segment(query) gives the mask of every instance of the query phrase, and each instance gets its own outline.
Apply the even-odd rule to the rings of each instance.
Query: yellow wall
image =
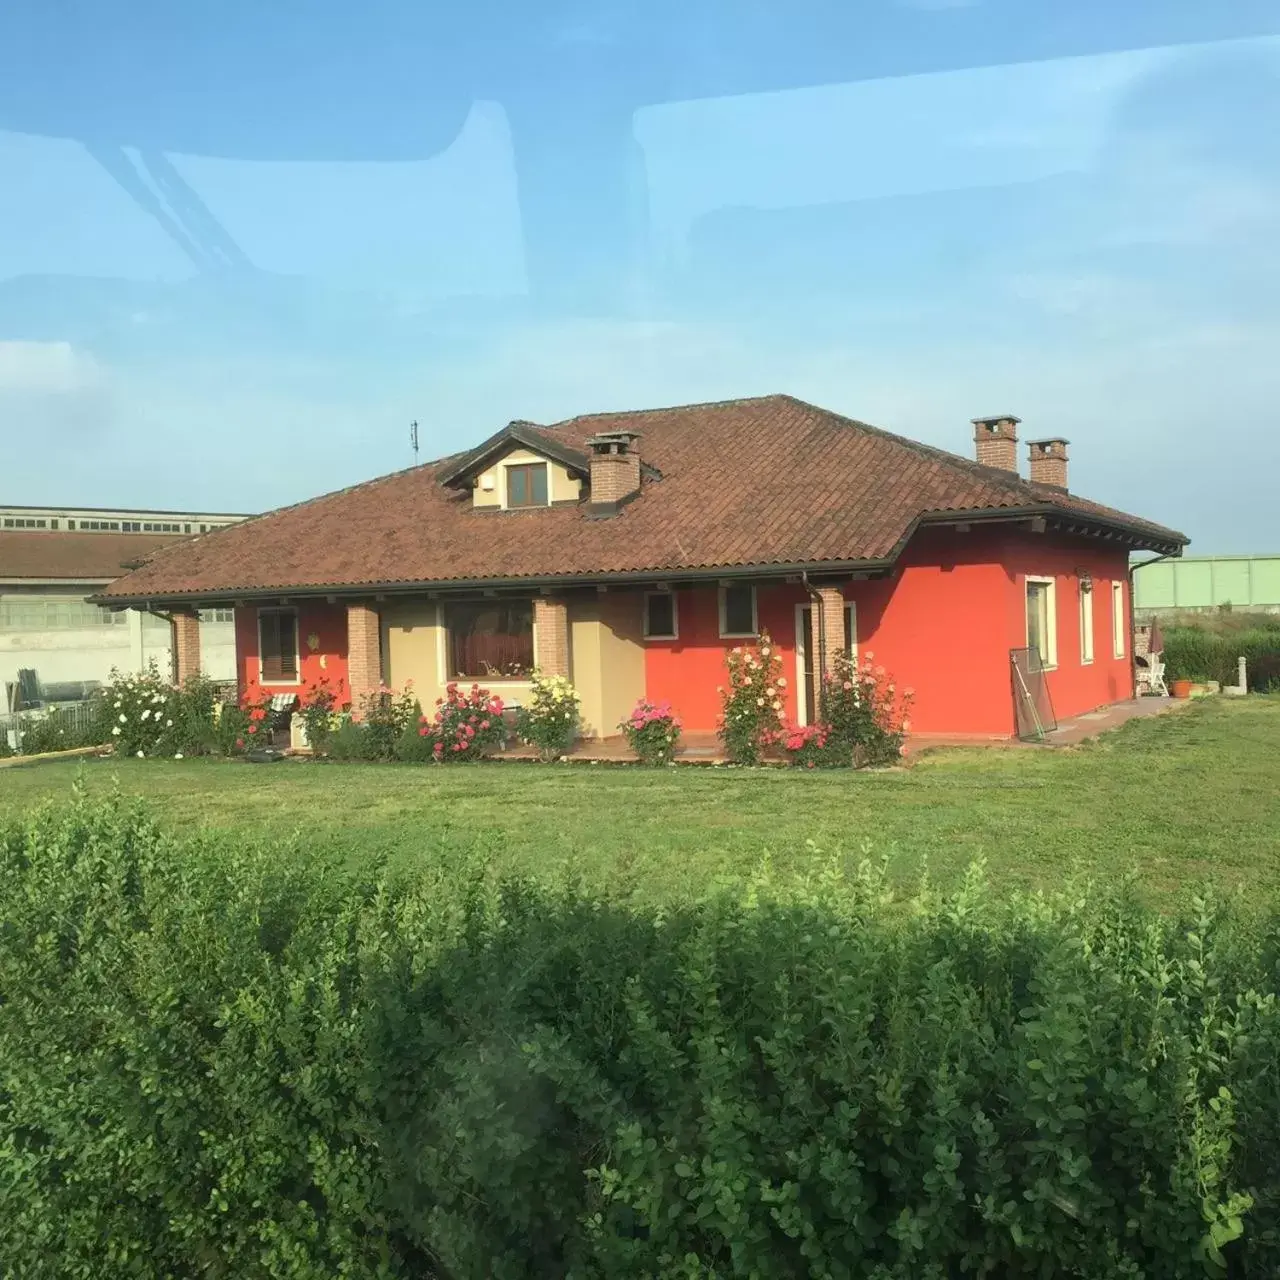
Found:
[[[436,602],[423,599],[410,599],[386,603],[381,606],[381,619],[384,638],[383,646],[387,659],[387,682],[398,691],[409,681],[424,710],[434,707],[435,699],[441,695],[443,687],[439,658],[442,635]]]
[[[545,461],[548,466],[549,497],[552,502],[575,501],[580,497],[581,482],[561,465],[527,449],[514,449],[489,466],[477,479],[473,492],[473,504],[478,507],[498,507],[503,504],[505,492],[505,480],[503,469],[506,464],[518,464]],[[486,491],[481,483],[486,476],[494,478],[493,490]]]
[[[425,713],[434,715],[436,699],[443,697],[448,678],[447,669],[447,638],[443,620],[443,609],[437,602],[419,598],[384,603],[381,607],[384,652],[387,656],[387,684],[400,691],[409,680]],[[527,703],[531,687],[528,681],[497,680],[483,682],[485,687],[508,703],[518,704]]]
[[[619,723],[628,715],[645,692],[645,657],[643,643],[643,595],[637,593],[613,593],[571,601],[569,607],[572,679],[581,700],[582,733],[584,737],[617,736]]]

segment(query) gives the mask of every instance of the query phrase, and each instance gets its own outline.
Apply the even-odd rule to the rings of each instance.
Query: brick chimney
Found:
[[[1050,438],[1029,442],[1030,468],[1030,478],[1031,482],[1067,490],[1068,467],[1067,440],[1062,438]]]
[[[1018,474],[1017,450],[1017,427],[1021,420],[1014,415],[1005,415],[972,419],[975,430],[975,454],[977,463]]]
[[[590,467],[590,508],[594,514],[604,516],[616,514],[620,507],[640,492],[640,458],[636,443],[639,433],[626,431],[600,433],[586,441],[591,450]]]

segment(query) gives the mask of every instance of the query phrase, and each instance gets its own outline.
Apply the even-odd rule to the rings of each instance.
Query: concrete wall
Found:
[[[153,659],[164,676],[171,672],[171,640],[169,624],[131,610],[125,614],[126,622],[122,624],[40,631],[16,630],[0,631],[0,692],[5,682],[16,682],[19,668],[34,668],[43,684],[82,681],[108,681],[113,668],[128,673],[140,671]],[[211,677],[221,680],[235,679],[235,630],[230,623],[201,623],[202,668]]]
[[[1247,557],[1188,557],[1155,563],[1134,572],[1134,611],[1140,615],[1162,610],[1209,609],[1229,604],[1235,611],[1280,611],[1280,555]]]

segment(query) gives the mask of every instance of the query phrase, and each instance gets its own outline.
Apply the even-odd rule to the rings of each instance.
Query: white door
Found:
[[[796,680],[798,717],[801,725],[813,724],[816,719],[816,704],[820,688],[820,674],[816,669],[819,660],[817,653],[818,646],[813,624],[813,606],[808,604],[796,605]],[[845,604],[845,652],[856,660],[857,649],[856,606],[852,601]]]

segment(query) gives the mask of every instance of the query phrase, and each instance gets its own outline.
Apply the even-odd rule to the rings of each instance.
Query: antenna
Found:
[[[410,441],[414,456],[414,462],[417,466],[419,454],[419,423],[415,420],[410,423]]]

